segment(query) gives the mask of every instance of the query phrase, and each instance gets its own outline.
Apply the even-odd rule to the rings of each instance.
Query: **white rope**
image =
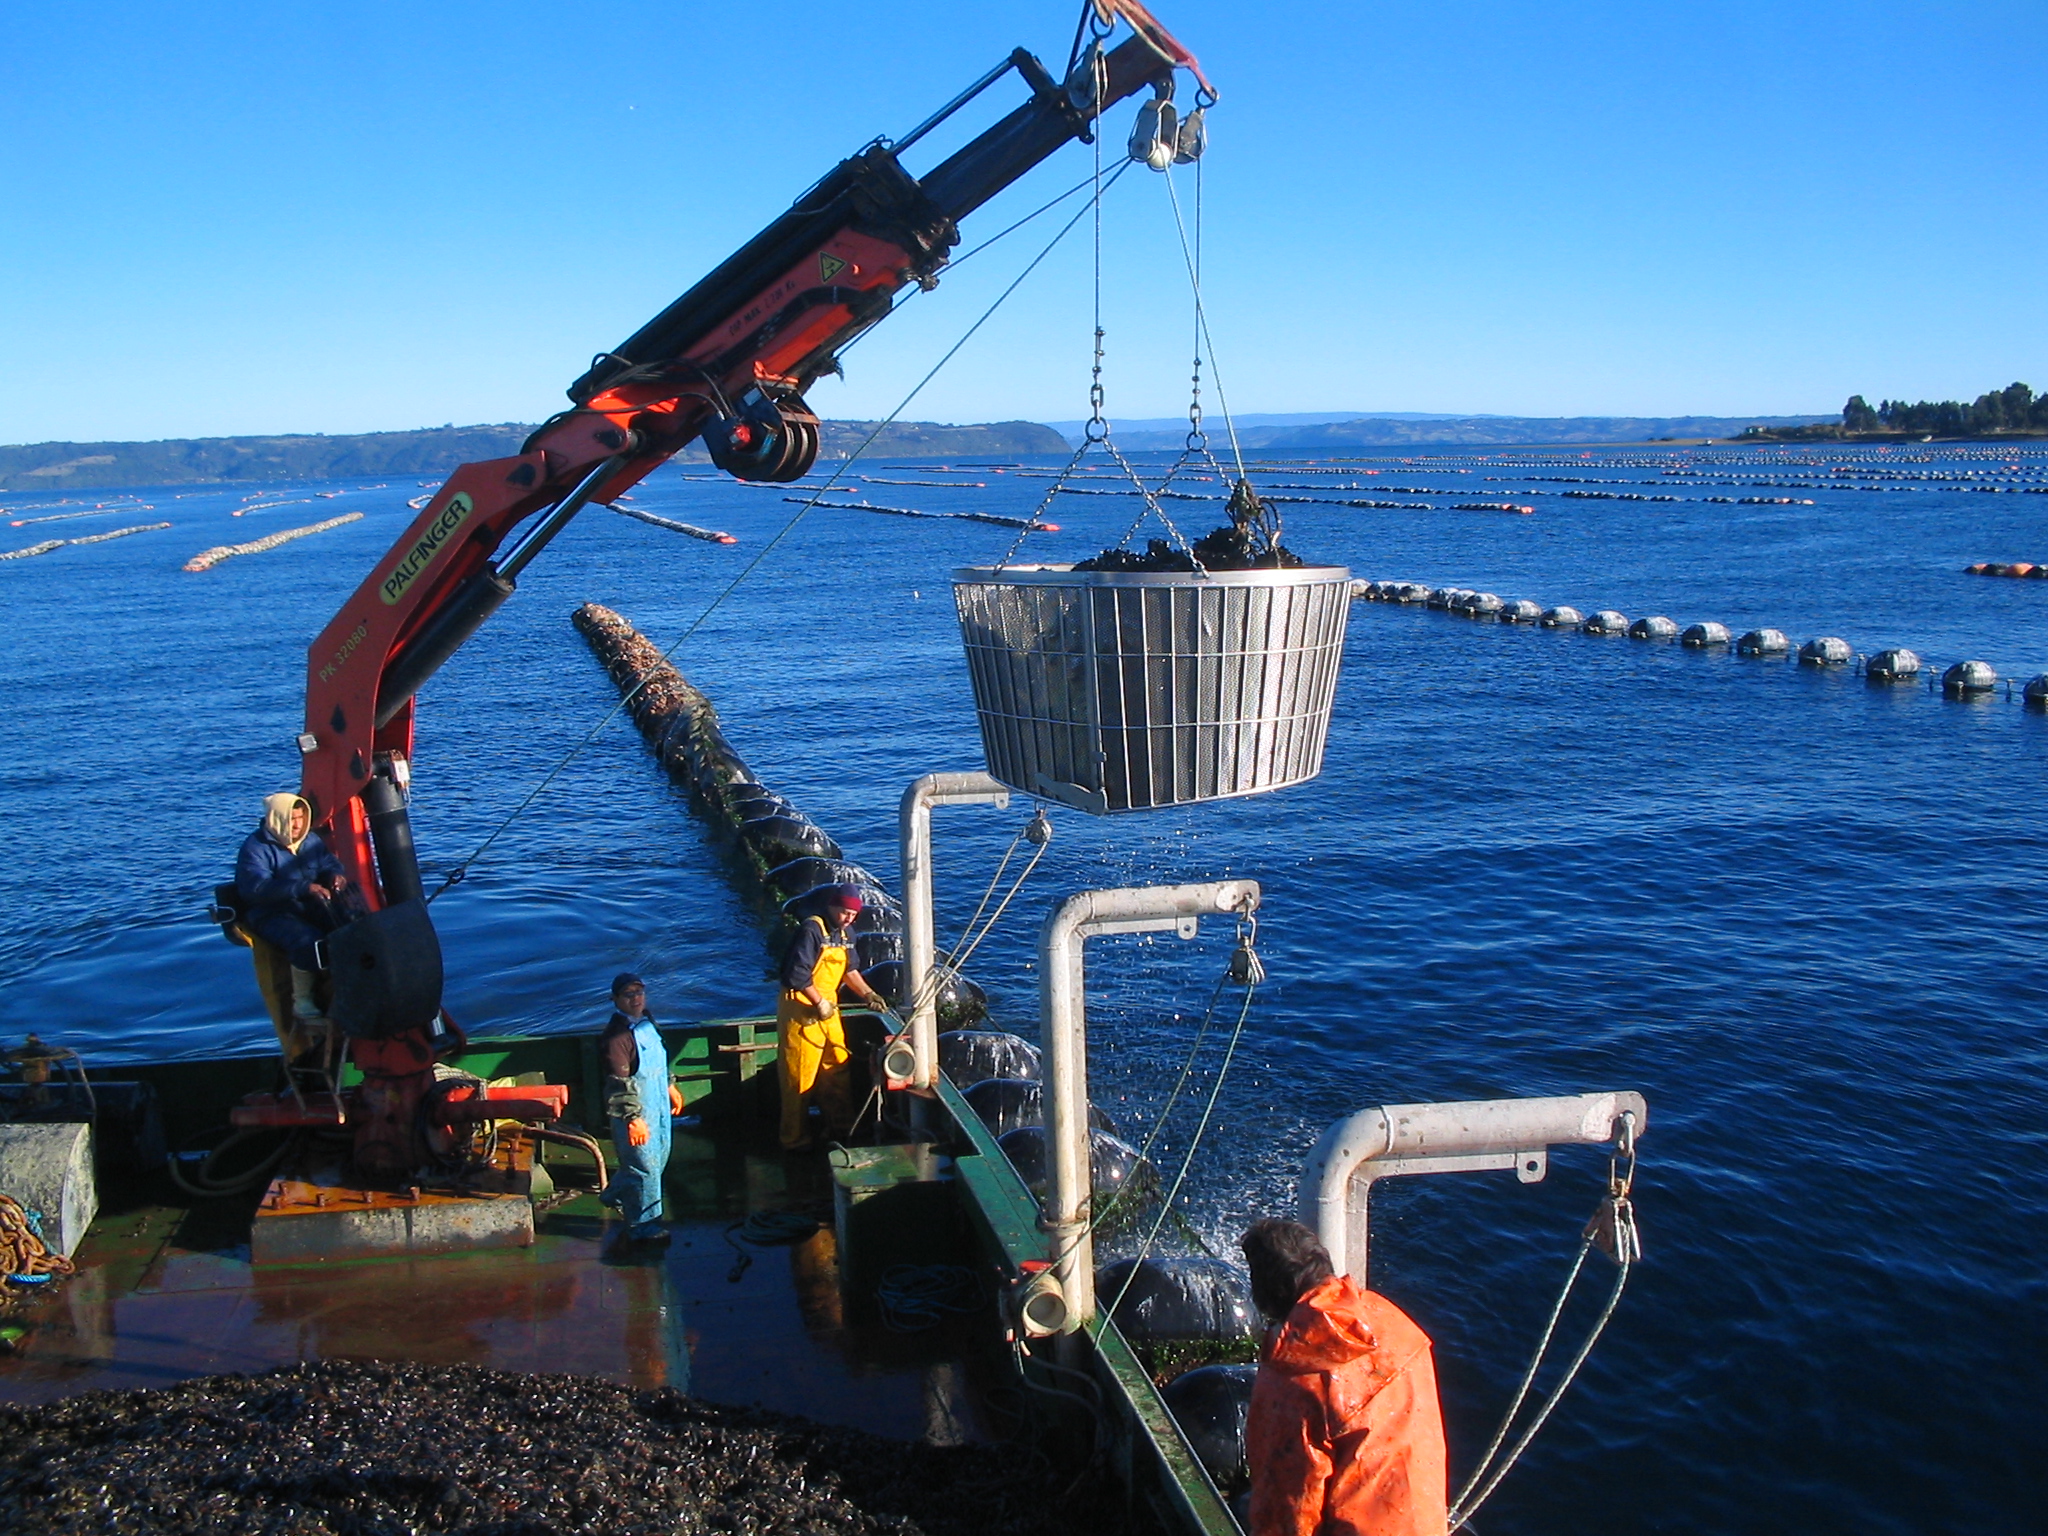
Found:
[[[1529,1425],[1506,1456],[1489,1473],[1488,1464],[1504,1437],[1530,1386],[1549,1344],[1564,1303],[1577,1279],[1593,1240],[1590,1236],[1585,1240],[1519,1391],[1486,1455],[1449,1512],[1448,1529],[1453,1532],[1463,1529],[1515,1464],[1554,1410],[1605,1329],[1616,1308],[1632,1266],[1625,1253],[1618,1259],[1616,1279],[1602,1311],[1573,1359]],[[1474,1491],[1482,1477],[1487,1480]]]
[[[1253,1003],[1257,987],[1248,985],[1244,1001],[1206,1104],[1172,1184],[1161,1200],[1159,1211],[1123,1283],[1108,1309],[1112,1316],[1136,1278],[1138,1268],[1149,1255],[1164,1224],[1171,1212],[1204,1138],[1232,1064]],[[1164,1128],[1165,1118],[1163,1113],[1154,1131]]]

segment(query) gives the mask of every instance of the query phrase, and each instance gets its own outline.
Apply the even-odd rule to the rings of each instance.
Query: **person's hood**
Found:
[[[307,811],[309,831],[311,826],[310,806],[301,796],[287,791],[266,796],[264,803],[265,811],[264,828],[274,840],[295,854],[304,838],[293,841],[289,835],[290,816],[294,808],[303,808]]]
[[[1333,1371],[1376,1349],[1378,1340],[1366,1317],[1364,1296],[1350,1276],[1335,1276],[1321,1282],[1303,1295],[1270,1340],[1267,1359],[1292,1372]]]

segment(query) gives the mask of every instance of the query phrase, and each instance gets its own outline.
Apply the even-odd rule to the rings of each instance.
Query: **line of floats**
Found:
[[[1729,648],[1737,655],[1761,658],[1794,656],[1795,648],[1783,630],[1757,628],[1736,636],[1723,624],[1708,620],[1683,627],[1669,617],[1656,614],[1631,620],[1617,610],[1601,609],[1588,614],[1568,605],[1547,606],[1528,599],[1504,599],[1490,592],[1397,580],[1353,580],[1352,599],[1423,607],[1475,620],[1570,631],[1593,637],[1623,636],[1643,642],[1674,642],[1689,649]],[[1892,647],[1864,657],[1842,637],[1820,636],[1795,647],[1800,665],[1822,668],[1852,667],[1874,684],[1916,683],[1926,668],[1921,656],[1906,647]],[[1998,692],[2002,681],[1992,665],[1977,659],[1956,662],[1940,674],[1939,687],[1952,698],[1988,697]],[[2048,672],[2030,678],[2020,687],[2020,698],[2031,708],[2048,709]],[[2014,685],[2006,679],[2003,690],[2010,698]]]

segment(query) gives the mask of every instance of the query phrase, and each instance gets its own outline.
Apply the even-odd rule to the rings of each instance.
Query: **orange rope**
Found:
[[[0,1294],[4,1294],[12,1277],[71,1273],[74,1267],[69,1259],[50,1250],[46,1242],[33,1229],[23,1206],[11,1197],[0,1193]]]

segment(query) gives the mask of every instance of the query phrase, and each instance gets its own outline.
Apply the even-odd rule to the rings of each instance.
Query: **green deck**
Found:
[[[760,1406],[901,1437],[951,1443],[1009,1432],[1020,1382],[993,1292],[1045,1252],[1035,1201],[959,1093],[943,1081],[930,1118],[944,1166],[942,1180],[892,1190],[886,1154],[856,1240],[871,1250],[852,1257],[853,1286],[841,1287],[832,1168],[819,1156],[786,1157],[774,1146],[774,1021],[746,1019],[662,1030],[695,1125],[678,1129],[665,1186],[673,1242],[664,1250],[622,1244],[620,1223],[595,1201],[584,1152],[554,1144],[543,1150],[560,1195],[537,1219],[534,1246],[423,1257],[253,1267],[247,1236],[256,1197],[189,1203],[161,1176],[134,1190],[103,1190],[101,1214],[76,1255],[79,1273],[13,1321],[27,1326],[14,1355],[0,1359],[0,1400],[43,1401],[97,1388],[151,1387],[218,1372],[257,1372],[305,1359],[368,1358],[591,1374],[638,1386],[673,1385],[713,1401]],[[1104,1399],[1113,1459],[1131,1496],[1165,1531],[1233,1536],[1237,1527],[1177,1431],[1141,1362],[1105,1318],[1077,1346]],[[990,1300],[926,1333],[891,1332],[863,1293],[878,1266],[945,1258],[988,1275]],[[156,1086],[173,1146],[217,1126],[241,1094],[273,1087],[275,1058],[156,1065],[117,1074]],[[594,1035],[477,1039],[458,1064],[488,1079],[539,1073],[572,1089],[568,1119],[604,1136]],[[754,1248],[742,1273],[726,1229],[757,1211],[795,1211],[817,1218],[821,1229],[795,1246]]]

